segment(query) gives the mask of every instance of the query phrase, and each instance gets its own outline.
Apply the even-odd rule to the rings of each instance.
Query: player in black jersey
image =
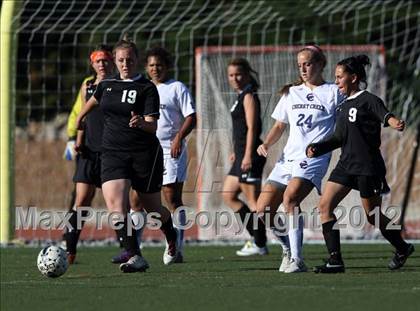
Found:
[[[75,261],[77,245],[82,228],[78,224],[78,217],[77,208],[90,206],[95,195],[96,187],[101,187],[101,181],[100,172],[101,168],[100,155],[102,148],[103,116],[101,111],[97,106],[86,119],[84,125],[83,130],[79,130],[77,134],[77,139],[75,144],[75,148],[78,153],[76,160],[76,170],[73,179],[76,191],[74,206],[70,212],[71,214],[69,221],[72,227],[64,234],[69,262],[71,265]],[[113,61],[111,48],[101,45],[90,54],[90,63],[94,71],[94,77],[82,84],[81,90],[82,106],[90,99],[96,89],[98,83],[113,73]],[[87,211],[82,211],[83,215]]]
[[[237,98],[234,104],[231,108],[231,112],[233,129],[233,138],[234,152],[231,156],[232,167],[224,181],[223,192],[223,197],[224,201],[233,211],[238,213],[243,221],[247,221],[246,226],[247,230],[254,240],[253,242],[247,242],[243,248],[236,253],[240,256],[263,255],[268,253],[266,245],[267,240],[265,226],[261,219],[256,219],[253,216],[261,186],[261,179],[266,158],[258,155],[256,151],[257,147],[263,142],[260,139],[262,128],[260,114],[260,103],[257,92],[259,86],[253,74],[257,74],[251,67],[246,59],[238,58],[231,61],[228,66],[228,79],[231,86],[237,93]],[[248,205],[239,199],[239,195],[242,191],[247,201]],[[258,223],[254,230],[254,218]]]
[[[359,190],[364,210],[370,224],[375,225],[375,216],[373,212],[376,207],[380,213],[379,222],[379,227],[382,234],[396,249],[395,255],[388,265],[389,269],[394,270],[403,266],[407,258],[414,250],[413,244],[408,244],[402,239],[400,230],[393,230],[387,227],[391,221],[380,210],[382,194],[390,191],[385,178],[386,171],[385,164],[380,151],[380,145],[381,123],[399,131],[404,130],[405,123],[388,111],[381,99],[367,91],[360,88],[363,83],[366,87],[366,77],[365,66],[371,64],[366,54],[353,57],[347,58],[338,63],[335,71],[336,83],[341,93],[347,95],[347,99],[342,105],[338,115],[335,131],[332,137],[319,143],[311,144],[307,147],[307,157],[316,157],[340,147],[342,151],[339,161],[331,174],[319,203],[319,207],[323,233],[330,256],[324,265],[315,267],[314,271],[318,273],[331,273],[344,272],[345,269],[340,250],[340,236],[339,231],[335,226],[337,220],[333,212],[336,207],[352,189]]]
[[[155,85],[137,72],[138,54],[136,44],[122,39],[113,49],[113,55],[119,74],[113,78],[101,81],[92,97],[86,104],[78,117],[77,121],[78,127],[86,115],[99,104],[103,112],[104,118],[104,130],[102,144],[102,167],[101,171],[102,189],[106,204],[109,212],[121,217],[113,218],[117,234],[130,258],[127,262],[120,265],[121,271],[126,272],[145,271],[149,266],[141,254],[137,240],[134,232],[128,232],[131,219],[127,216],[130,186],[139,193],[140,205],[148,212],[155,212],[160,215],[161,229],[165,234],[169,246],[164,255],[168,261],[174,261],[177,254],[177,234],[173,226],[169,211],[162,207],[160,193],[162,181],[163,165],[162,149],[155,134],[159,115],[159,96]]]

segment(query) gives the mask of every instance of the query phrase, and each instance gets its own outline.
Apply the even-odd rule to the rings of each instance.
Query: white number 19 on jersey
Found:
[[[355,108],[350,108],[349,111],[349,120],[350,122],[354,122],[356,121],[357,109]]]
[[[135,90],[123,90],[123,92],[121,102],[126,102],[130,104],[134,104],[136,100],[137,91]]]

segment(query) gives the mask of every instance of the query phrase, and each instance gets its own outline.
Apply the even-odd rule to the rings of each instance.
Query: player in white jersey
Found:
[[[183,206],[182,195],[183,185],[187,175],[187,161],[188,157],[187,152],[186,138],[195,126],[196,120],[195,105],[188,89],[182,82],[169,78],[169,71],[172,66],[172,60],[170,54],[166,49],[159,47],[155,47],[146,52],[146,62],[145,66],[148,75],[156,86],[159,94],[160,102],[160,117],[158,121],[158,126],[156,134],[163,149],[164,159],[164,167],[162,189],[167,206],[171,213],[177,215],[177,219],[174,219],[174,227],[178,226],[179,250],[176,262],[179,263],[183,262],[183,230],[181,229],[186,223],[185,209],[181,208],[176,212],[178,208]],[[135,207],[136,195],[134,191],[131,196],[131,205]]]
[[[299,68],[300,78],[297,82],[291,85],[286,85],[280,92],[282,96],[272,115],[276,121],[263,143],[256,149],[260,155],[267,156],[269,147],[279,140],[288,125],[290,129],[289,138],[281,156],[268,178],[267,182],[264,186],[257,203],[257,212],[264,212],[268,206],[271,213],[275,212],[282,202],[287,213],[289,227],[288,234],[275,234],[281,238],[283,249],[283,259],[279,271],[289,273],[307,271],[302,255],[303,223],[303,217],[300,213],[300,204],[311,191],[315,187],[320,195],[322,179],[326,172],[330,161],[331,154],[326,154],[315,161],[306,157],[305,149],[308,143],[319,141],[333,133],[335,122],[335,111],[342,99],[337,87],[333,84],[325,82],[322,75],[326,62],[325,56],[320,48],[314,45],[307,45],[297,53],[297,63]]]

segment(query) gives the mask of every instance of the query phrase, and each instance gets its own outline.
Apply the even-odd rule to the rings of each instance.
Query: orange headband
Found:
[[[90,55],[90,59],[92,63],[98,60],[99,59],[103,59],[107,60],[112,61],[113,57],[112,57],[111,53],[110,53],[106,51],[98,50],[100,51],[93,51]]]

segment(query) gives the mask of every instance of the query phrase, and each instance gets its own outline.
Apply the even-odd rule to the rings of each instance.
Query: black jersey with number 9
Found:
[[[134,151],[144,150],[148,149],[151,145],[155,145],[158,141],[155,134],[149,133],[139,128],[133,128],[129,127],[129,122],[132,116],[132,112],[141,116],[153,116],[159,119],[159,95],[155,85],[150,81],[139,75],[131,79],[123,80],[118,76],[111,79],[105,79],[99,83],[93,96],[98,101],[103,112],[104,118],[103,150]]]
[[[349,174],[360,175],[385,175],[385,165],[379,148],[381,144],[381,123],[387,126],[388,119],[393,115],[389,112],[380,98],[366,91],[362,91],[352,96],[348,97],[342,105],[337,119],[335,135],[341,140],[342,152],[340,159],[340,164]]]

